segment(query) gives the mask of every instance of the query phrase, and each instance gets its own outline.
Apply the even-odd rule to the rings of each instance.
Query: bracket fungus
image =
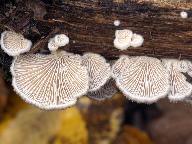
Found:
[[[181,19],[182,18],[184,19],[188,18],[188,13],[184,11],[180,12]]]
[[[123,30],[116,30],[115,34],[114,45],[117,49],[124,50],[125,50],[129,47],[131,46],[131,40],[133,33],[131,30],[125,29]]]
[[[116,88],[114,80],[111,79],[107,81],[101,88],[97,90],[92,92],[88,92],[87,96],[88,94],[88,98],[89,97],[93,99],[101,101],[102,100],[106,100],[104,99],[110,98],[117,92],[117,88]]]
[[[112,73],[112,77],[116,79],[117,78],[121,75],[121,73],[126,66],[130,64],[130,58],[128,56],[124,55],[121,55],[123,56],[119,56],[121,57],[113,64],[111,69]]]
[[[137,56],[139,57],[134,57],[130,58],[130,61],[126,68],[125,68],[121,71],[121,75],[116,79],[116,83],[119,88],[125,95],[125,96],[134,101],[144,103],[151,103],[155,102],[159,99],[166,96],[168,94],[170,86],[169,83],[169,76],[168,72],[163,66],[160,60],[159,60],[155,58],[142,56]]]
[[[16,33],[12,31],[4,31],[1,35],[1,48],[10,56],[16,56],[29,51],[32,45],[32,42],[29,40],[24,38],[24,36],[20,34]]]
[[[110,64],[106,62],[105,58],[104,58],[98,54],[90,53],[85,53],[82,57],[82,64],[87,67],[89,78],[89,91],[95,91],[102,87],[107,81],[111,76],[111,71]]]
[[[82,66],[81,56],[69,53],[62,51],[60,51],[49,55],[33,54],[28,54],[15,57],[11,67],[11,72],[13,77],[13,81],[12,83],[15,90],[26,102],[33,104],[38,107],[44,109],[60,109],[68,107],[76,103],[77,98],[87,93],[88,87],[89,89],[88,82],[89,84],[88,73],[86,67]]]
[[[142,35],[136,34],[134,33],[132,37],[132,39],[130,45],[133,47],[138,47],[142,46],[142,45],[144,41],[144,39]]]
[[[53,38],[50,39],[48,45],[49,50],[51,51],[55,51],[60,47],[67,45],[69,42],[69,37],[68,37],[64,34],[59,34],[57,35]]]
[[[187,63],[186,65],[185,61],[181,61],[172,59],[163,59],[162,61],[164,64],[166,68],[169,72],[170,76],[170,83],[171,87],[170,88],[170,92],[168,96],[168,98],[172,101],[177,101],[182,100],[187,97],[191,95],[192,91],[192,85],[188,82],[186,81],[186,77],[180,72],[186,72],[187,68],[186,69]]]
[[[119,26],[121,22],[119,21],[121,20],[115,20],[114,22],[114,26]]]

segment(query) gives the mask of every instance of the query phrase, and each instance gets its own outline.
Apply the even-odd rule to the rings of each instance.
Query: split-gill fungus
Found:
[[[29,51],[32,45],[32,42],[29,40],[24,38],[24,36],[20,34],[16,33],[12,31],[3,31],[5,32],[1,33],[1,48],[10,56],[16,56],[18,55]]]

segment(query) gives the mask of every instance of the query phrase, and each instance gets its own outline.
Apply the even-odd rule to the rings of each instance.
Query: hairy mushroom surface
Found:
[[[89,97],[91,98],[99,101],[104,100],[108,98],[110,98],[117,92],[117,88],[116,88],[114,80],[111,79],[107,81],[101,88],[97,90],[92,92],[88,92],[87,96],[88,94],[88,98]]]
[[[164,64],[167,70],[169,71],[170,75],[170,82],[171,86],[169,96],[168,94],[168,98],[172,101],[175,101],[182,100],[191,95],[192,91],[192,85],[188,82],[186,81],[186,77],[180,72],[186,72],[187,70],[187,66],[184,61],[175,60],[171,59],[163,59],[162,61]]]
[[[104,58],[98,54],[90,53],[85,53],[82,58],[83,59],[82,61],[83,65],[87,67],[89,78],[89,91],[95,91],[102,87],[107,81],[108,80],[110,79],[111,75],[111,71],[110,64],[106,62],[105,58]]]
[[[75,55],[62,51],[56,53],[48,55],[34,54],[28,54],[15,57],[15,58],[12,64],[11,70],[13,78],[13,82],[12,83],[15,90],[26,102],[33,104],[43,109],[60,109],[65,108],[72,105],[76,103],[77,98],[87,93],[88,88],[88,75],[86,67],[81,65],[81,58],[79,55]]]
[[[125,29],[123,30],[116,30],[115,34],[114,45],[117,49],[121,50],[125,50],[129,47],[131,46],[131,39],[133,35],[133,32],[131,30]]]
[[[133,34],[132,39],[130,45],[133,47],[138,47],[142,46],[142,45],[144,41],[144,39],[142,35],[137,34]]]
[[[121,55],[123,56],[119,56],[121,57],[113,64],[111,70],[112,68],[112,77],[116,79],[117,78],[121,75],[121,71],[122,73],[125,67],[126,69],[126,65],[127,67],[130,63],[130,58],[128,56],[124,55]]]
[[[16,33],[12,31],[4,31],[1,35],[1,47],[5,52],[6,53],[10,56],[16,56],[29,51],[32,45],[32,42],[29,40],[24,38],[24,36],[20,34]]]
[[[155,58],[142,56],[140,56],[136,57],[130,58],[130,62],[129,66],[128,66],[121,71],[121,75],[116,79],[116,83],[120,90],[124,93],[126,97],[134,101],[144,103],[151,103],[155,102],[159,99],[166,96],[168,94],[170,86],[169,83],[169,75],[168,71],[164,68],[160,60],[159,60]]]

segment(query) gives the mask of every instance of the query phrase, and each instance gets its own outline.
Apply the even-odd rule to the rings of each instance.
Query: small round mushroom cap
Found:
[[[97,90],[92,92],[88,92],[87,96],[88,94],[88,98],[89,97],[96,100],[100,101],[104,100],[108,98],[110,98],[118,91],[115,85],[115,84],[114,80],[111,79],[107,81],[101,88]]]
[[[119,56],[121,57],[113,64],[111,69],[112,71],[112,77],[114,78],[118,78],[121,74],[121,73],[125,67],[127,67],[130,63],[130,58],[128,56],[124,55],[121,55],[123,56]]]
[[[53,52],[54,51],[56,51],[59,47],[60,46],[56,45],[54,38],[51,38],[48,43],[48,49]]]
[[[32,45],[32,42],[31,41],[24,38],[23,35],[10,31],[4,31],[1,35],[1,47],[5,52],[6,53],[10,56],[16,56],[29,51]]]
[[[167,59],[163,59],[162,61],[169,72],[170,74],[170,80],[171,84],[170,82],[171,87],[170,88],[170,92],[168,96],[168,98],[172,101],[177,101],[182,100],[191,95],[192,91],[192,85],[188,82],[186,81],[186,77],[180,72],[182,72],[177,64],[181,62],[177,60]]]
[[[131,43],[131,40],[133,33],[131,30],[125,29],[123,30],[116,30],[115,34],[114,45],[117,49],[124,50],[126,50],[129,46],[130,48]]]
[[[182,18],[184,19],[188,18],[188,13],[184,11],[180,12],[181,19]]]
[[[60,109],[68,107],[76,103],[77,98],[87,93],[89,80],[87,71],[86,67],[81,65],[81,57],[78,55],[74,55],[63,51],[52,54],[48,55],[34,54],[28,54],[19,56],[15,58],[12,64],[11,70],[13,78],[13,82],[12,83],[15,90],[26,102],[33,104],[38,107],[44,109]]]
[[[120,90],[124,93],[126,97],[134,101],[144,103],[151,103],[155,102],[159,99],[166,96],[168,94],[170,86],[169,83],[169,75],[168,71],[164,68],[160,60],[154,58],[142,56],[137,56],[139,57],[134,57],[129,60],[131,64],[127,67],[121,72],[121,76],[116,79],[116,83]]]
[[[114,23],[115,26],[119,26],[121,22],[119,21],[121,20],[115,20]]]
[[[89,91],[95,91],[101,88],[107,81],[110,78],[111,74],[110,64],[106,62],[105,57],[104,59],[101,55],[97,54],[89,53],[85,53],[82,58],[83,60],[82,62],[84,66],[86,66],[88,71],[89,79]]]
[[[64,34],[59,34],[54,37],[55,44],[59,47],[67,45],[69,42],[69,37]]]
[[[144,41],[144,39],[142,35],[137,34],[133,34],[132,39],[130,45],[133,47],[138,47],[142,46],[142,45]]]

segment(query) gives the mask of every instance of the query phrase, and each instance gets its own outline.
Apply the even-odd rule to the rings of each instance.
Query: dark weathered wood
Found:
[[[70,44],[66,47],[62,47],[61,49],[76,53],[93,52],[101,54],[109,59],[116,59],[120,54],[137,55],[145,55],[157,57],[191,58],[192,58],[192,17],[185,19],[180,18],[180,13],[179,4],[175,3],[175,9],[173,6],[169,7],[166,4],[164,8],[162,3],[161,7],[152,5],[152,4],[141,1],[111,0],[91,0],[93,1],[81,0],[76,1],[68,0],[57,0],[50,5],[50,1],[45,1],[48,3],[43,4],[37,0],[31,4],[31,0],[26,0],[25,4],[22,3],[16,4],[16,7],[11,14],[7,17],[4,16],[3,12],[8,10],[6,9],[2,10],[0,19],[2,25],[10,27],[15,30],[23,33],[35,43],[38,43],[39,47],[33,48],[31,52],[36,52],[40,49],[47,49],[47,45],[48,39],[43,39],[41,38],[46,37],[56,28],[60,30],[55,33],[66,33],[70,38]],[[127,28],[132,30],[136,33],[143,34],[145,41],[143,46],[138,48],[130,48],[124,51],[120,51],[113,46],[114,33],[116,29],[123,29]],[[119,27],[115,27],[112,22],[117,19],[122,22]],[[41,16],[39,11],[42,11],[43,17]],[[188,6],[190,6],[192,2],[188,2]],[[5,29],[1,27],[1,32]],[[188,10],[191,15],[192,11]],[[33,6],[36,9],[33,11]]]

